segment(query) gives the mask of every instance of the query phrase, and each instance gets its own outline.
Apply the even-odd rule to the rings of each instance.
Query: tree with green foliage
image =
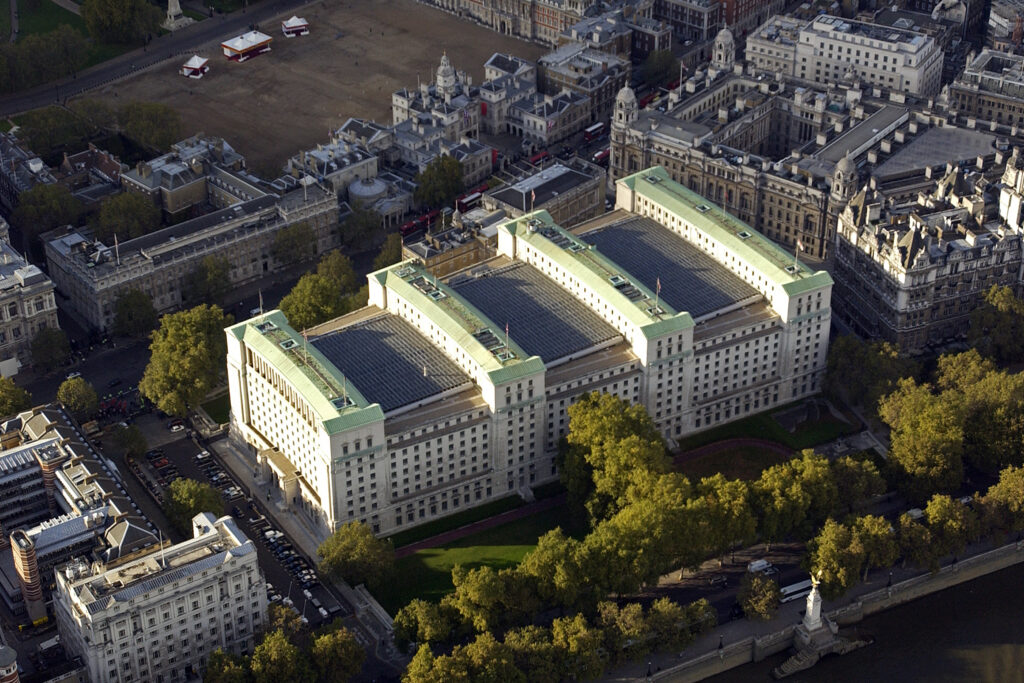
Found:
[[[279,306],[293,328],[299,330],[307,329],[337,317],[347,312],[346,298],[341,290],[330,280],[317,273],[308,273],[302,276],[290,292],[280,301]]]
[[[163,507],[168,520],[183,534],[190,536],[193,517],[201,512],[209,512],[219,519],[224,513],[224,507],[222,498],[219,492],[211,485],[186,478],[180,478],[171,482],[167,489]]]
[[[63,381],[58,388],[56,396],[58,401],[76,417],[80,422],[88,420],[95,416],[99,406],[98,394],[93,387],[81,377],[74,377]]]
[[[630,463],[652,468],[654,472],[665,472],[671,468],[660,434],[643,405],[629,403],[611,394],[593,392],[582,397],[568,408],[570,423],[565,447],[559,453],[559,468],[561,480],[568,490],[570,505],[578,510],[585,507],[594,521],[605,518],[614,512],[633,482],[630,477],[637,472],[630,469]],[[620,450],[619,445],[632,436],[628,449]]]
[[[96,133],[97,129],[93,124],[61,106],[54,105],[25,113],[19,120],[18,138],[43,159],[56,157],[62,152],[66,151],[70,153],[81,151],[86,148],[88,138]]]
[[[286,226],[277,232],[274,237],[271,252],[276,262],[288,266],[306,261],[314,257],[316,253],[316,235],[307,222],[298,222]]]
[[[204,683],[248,683],[250,675],[248,658],[225,652],[222,648],[217,648],[206,660],[202,679]]]
[[[21,36],[16,43],[3,42],[0,46],[0,92],[16,92],[72,74],[84,67],[88,58],[89,46],[87,39],[83,34],[64,23],[45,33],[31,33]],[[38,153],[39,149],[29,147]]]
[[[436,679],[433,672],[435,658],[429,644],[424,643],[419,645],[416,652],[408,665],[402,677],[402,683],[434,683]]]
[[[49,372],[60,367],[68,361],[71,351],[69,341],[65,332],[57,328],[44,327],[38,331],[31,343],[31,351],[33,367],[41,372]]]
[[[833,474],[833,479],[836,484],[838,501],[837,509],[844,509],[851,512],[855,505],[885,492],[886,486],[885,481],[874,464],[870,459],[851,456],[843,456],[831,462],[831,467]]]
[[[359,280],[350,259],[339,250],[335,249],[325,254],[318,263],[316,273],[325,278],[335,287],[344,293],[353,292],[358,288]]]
[[[873,412],[877,409],[879,398],[894,391],[899,380],[916,374],[919,368],[913,360],[900,356],[898,347],[887,342],[865,342],[852,335],[842,335],[831,340],[828,353],[826,373],[823,389],[827,395],[855,404],[861,405]]]
[[[1019,532],[1024,531],[1024,467],[1014,466],[1008,466],[1001,471],[998,482],[990,486],[983,500],[985,506],[993,511],[999,529],[1004,532]]]
[[[399,262],[402,258],[402,236],[398,233],[391,233],[387,237],[378,254],[375,258],[373,265],[373,270],[379,270]]]
[[[883,399],[880,404],[880,416],[892,428],[889,461],[897,474],[900,490],[909,500],[920,503],[934,492],[952,491],[959,487],[963,477],[963,430],[957,415],[940,397],[932,393],[930,384],[920,384],[909,378],[900,381],[897,390]]]
[[[651,604],[646,617],[648,630],[653,633],[656,645],[660,649],[670,651],[677,651],[690,642],[690,633],[687,624],[687,614],[685,608],[667,597],[663,597],[656,600]]]
[[[963,552],[968,542],[976,540],[978,533],[978,517],[971,508],[948,495],[936,494],[931,497],[924,510],[931,535],[933,550],[938,556],[952,555],[957,556]]]
[[[251,670],[254,683],[281,683],[285,681],[292,683],[312,683],[315,679],[310,663],[300,650],[290,642],[283,632],[276,630],[267,634],[261,643],[255,647],[251,660]]]
[[[464,189],[464,185],[462,165],[457,159],[448,155],[442,155],[435,158],[415,179],[416,186],[414,197],[418,203],[430,207],[437,208],[451,205],[455,199]]]
[[[603,601],[597,605],[596,625],[603,631],[605,649],[615,664],[620,664],[643,656],[651,650],[652,644],[649,638],[649,627],[640,604],[633,602],[621,606],[615,602]]]
[[[150,296],[136,289],[130,289],[121,293],[115,302],[115,315],[113,325],[113,332],[119,336],[136,337],[148,335],[156,325],[158,317]]]
[[[388,582],[394,568],[394,550],[390,539],[377,539],[367,524],[357,521],[352,521],[341,526],[326,540],[318,547],[319,567],[324,573],[336,578],[342,579],[353,585],[364,583],[373,590]]]
[[[482,683],[525,683],[527,679],[524,673],[516,668],[514,655],[511,649],[503,643],[498,642],[491,633],[481,633],[470,643],[454,647],[450,654],[434,658],[430,670],[419,677],[413,671],[407,671],[404,680],[414,683],[427,681],[440,683],[450,681],[470,681]]]
[[[602,651],[601,646],[604,637],[601,629],[591,626],[581,613],[574,616],[554,619],[552,623],[552,641],[555,647],[562,651],[565,664],[564,676],[572,680],[582,680],[598,678],[605,672],[607,654]]]
[[[780,589],[777,582],[760,573],[747,572],[743,578],[736,598],[747,619],[767,621],[773,617],[781,598]]]
[[[139,144],[160,152],[167,152],[173,144],[182,138],[182,127],[180,114],[170,106],[152,102],[133,102],[119,107],[117,115],[118,124],[124,134]]]
[[[17,385],[10,377],[0,377],[0,416],[7,417],[28,409],[32,407],[32,396],[28,391]]]
[[[338,626],[329,631],[314,637],[310,650],[310,657],[317,672],[317,683],[345,683],[360,673],[367,653],[349,629]]]
[[[228,260],[224,257],[208,254],[183,279],[181,285],[182,299],[184,304],[190,306],[197,306],[202,304],[221,305],[225,296],[231,288],[230,267]]]
[[[1024,356],[1024,301],[1015,295],[1011,287],[994,285],[988,291],[982,304],[972,309],[970,325],[968,329],[968,342],[971,347],[1001,363],[1010,363],[1019,362]]]
[[[96,43],[135,44],[140,43],[149,34],[157,34],[163,17],[159,8],[143,0],[84,0],[81,6],[81,15],[91,36]]]
[[[563,680],[561,672],[565,665],[561,651],[553,645],[550,629],[536,625],[529,625],[524,627],[510,630],[505,634],[504,643],[510,650],[517,669],[527,673],[531,683],[559,683]]]
[[[680,74],[679,62],[675,57],[671,50],[658,50],[650,52],[641,67],[641,72],[645,85],[656,86],[664,85],[676,79]]]
[[[117,427],[112,436],[113,442],[126,456],[137,457],[143,454],[148,448],[146,439],[139,428],[133,424],[122,427]]]
[[[900,554],[903,559],[903,565],[929,569],[933,572],[938,570],[939,566],[938,562],[939,556],[933,543],[932,535],[929,528],[915,520],[909,514],[905,513],[899,517],[898,532],[898,541]]]
[[[303,635],[307,631],[307,627],[302,620],[302,616],[294,607],[282,604],[273,603],[268,606],[266,624],[263,631],[269,632],[281,630],[291,643],[301,640]]]
[[[704,546],[703,550],[709,556],[718,556],[721,565],[723,556],[732,548],[754,537],[756,530],[756,521],[750,502],[751,491],[748,483],[739,479],[729,480],[720,473],[702,480],[695,486],[694,495],[691,501],[696,513],[694,517],[703,529],[700,536]]]
[[[383,229],[382,218],[379,213],[357,201],[350,203],[350,211],[338,226],[342,244],[349,246],[361,247],[375,243]]]
[[[83,205],[77,198],[73,197],[66,186],[55,184],[39,184],[19,194],[17,207],[11,215],[11,222],[22,234],[22,250],[27,258],[42,261],[42,246],[39,240],[41,234],[61,226],[77,223],[83,210]]]
[[[829,599],[838,598],[856,584],[866,561],[866,551],[851,526],[828,519],[818,535],[808,545],[811,573],[820,579],[822,596]]]
[[[116,238],[122,242],[148,234],[161,227],[161,211],[148,197],[135,192],[123,192],[103,202],[95,220],[91,225],[94,237],[111,246]]]
[[[882,517],[871,515],[855,518],[852,523],[852,530],[855,537],[864,554],[864,572],[862,580],[867,581],[869,571],[873,568],[892,567],[899,555],[899,547],[896,535],[888,520]]]
[[[225,371],[226,341],[224,330],[234,319],[216,306],[201,305],[191,309],[163,316],[160,326],[153,334],[150,346],[150,359],[139,385],[139,391],[165,413],[182,416],[199,405],[213,388],[219,385]]]
[[[461,617],[453,606],[448,602],[437,603],[429,602],[419,599],[414,599],[398,611],[394,618],[394,630],[396,642],[403,648],[412,642],[436,644],[444,644],[449,641],[457,624],[461,621]]]
[[[568,607],[576,604],[583,582],[576,559],[580,543],[575,539],[566,536],[559,526],[540,537],[536,547],[528,553],[517,567],[517,571],[530,579],[541,602],[546,605]]]

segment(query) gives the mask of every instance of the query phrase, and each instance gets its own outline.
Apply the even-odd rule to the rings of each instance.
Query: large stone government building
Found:
[[[227,329],[232,437],[244,444],[261,474],[284,492],[283,499],[306,517],[323,538],[344,521],[361,520],[385,534],[554,479],[557,444],[568,428],[567,408],[584,393],[601,390],[644,405],[665,437],[672,438],[748,415],[816,392],[824,366],[829,334],[832,280],[827,273],[811,271],[749,226],[673,180],[664,168],[654,167],[618,180],[616,210],[567,231],[540,210],[499,225],[496,257],[441,280],[412,260],[370,274],[369,306],[299,334],[277,310]]]

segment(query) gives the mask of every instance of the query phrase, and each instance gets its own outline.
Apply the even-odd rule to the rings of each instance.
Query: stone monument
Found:
[[[805,614],[802,621],[795,629],[793,647],[797,652],[785,662],[773,670],[772,675],[777,679],[783,678],[799,671],[809,669],[827,654],[843,654],[867,645],[867,641],[846,638],[839,635],[837,625],[821,613],[822,599],[819,591],[820,573],[816,576],[811,575],[812,589],[807,597]]]
[[[179,0],[168,0],[168,8],[165,20],[162,24],[162,27],[170,31],[173,31],[185,27],[194,22],[193,19],[184,15],[181,9]]]

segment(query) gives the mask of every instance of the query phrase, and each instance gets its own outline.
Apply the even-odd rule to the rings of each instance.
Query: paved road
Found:
[[[203,45],[220,42],[248,30],[250,24],[264,23],[307,4],[304,0],[280,0],[276,2],[267,1],[231,15],[218,15],[175,32],[155,38],[145,47],[130,52],[64,79],[0,99],[0,116],[9,116],[56,103],[161,62],[172,57],[196,50]]]

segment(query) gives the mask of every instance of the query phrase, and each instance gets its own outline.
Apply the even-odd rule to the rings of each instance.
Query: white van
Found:
[[[761,573],[767,575],[771,575],[778,572],[777,568],[768,561],[764,559],[759,559],[750,562],[747,567],[747,571],[753,573]]]

